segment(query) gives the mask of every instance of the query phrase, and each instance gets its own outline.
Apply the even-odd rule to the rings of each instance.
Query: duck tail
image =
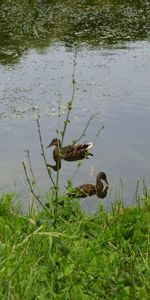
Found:
[[[87,150],[91,149],[94,145],[91,141],[90,143],[86,143],[86,150]]]

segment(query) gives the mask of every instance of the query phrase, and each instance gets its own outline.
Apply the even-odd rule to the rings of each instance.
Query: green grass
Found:
[[[50,213],[49,217],[44,211],[38,212],[33,210],[27,215],[23,215],[18,204],[15,203],[15,195],[6,194],[1,197],[0,202],[0,299],[43,299],[82,300],[91,299],[149,299],[150,291],[150,257],[149,253],[150,229],[150,196],[145,197],[142,204],[136,207],[125,208],[121,203],[115,203],[112,208],[111,212],[106,212],[101,206],[94,215],[87,215],[81,211],[78,202],[70,202],[67,198],[58,208],[57,216],[58,218],[57,227],[54,232],[53,225],[53,220],[50,216],[53,208],[49,208]]]

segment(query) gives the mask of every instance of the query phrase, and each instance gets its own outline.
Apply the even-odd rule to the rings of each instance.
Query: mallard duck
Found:
[[[75,188],[72,192],[68,193],[68,196],[73,197],[84,198],[88,196],[91,196],[96,194],[98,198],[104,198],[106,197],[109,185],[107,179],[106,174],[104,172],[100,172],[97,174],[96,181],[96,185],[90,184],[84,184],[80,186]]]
[[[46,147],[49,148],[52,146],[55,146],[55,148],[53,152],[53,157],[56,163],[57,163],[58,159],[62,159],[68,161],[74,161],[81,160],[85,158],[88,158],[88,156],[93,156],[93,154],[89,152],[89,149],[93,147],[93,143],[78,144],[70,145],[63,147],[61,147],[61,143],[59,139],[55,138],[51,141],[51,143]]]

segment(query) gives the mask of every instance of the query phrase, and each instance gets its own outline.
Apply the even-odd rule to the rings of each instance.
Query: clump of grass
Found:
[[[48,218],[45,210],[40,211],[35,215],[23,215],[14,204],[14,195],[7,195],[0,197],[0,299],[114,299],[149,299],[150,289],[150,273],[149,275],[150,259],[149,250],[150,232],[149,228],[150,220],[149,214],[150,210],[150,196],[148,195],[144,198],[141,206],[125,208],[122,203],[117,202],[113,206],[111,212],[106,212],[101,205],[94,215],[88,215],[81,211],[78,203],[72,203],[63,196],[59,199],[60,204],[57,211],[58,216],[57,229],[55,231],[52,222],[52,218]],[[50,208],[49,213],[53,215]]]

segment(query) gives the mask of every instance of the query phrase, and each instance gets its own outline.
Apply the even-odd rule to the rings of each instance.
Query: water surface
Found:
[[[113,199],[115,192],[119,187],[121,178],[124,184],[124,197],[129,204],[132,200],[137,180],[144,178],[149,186],[149,171],[150,167],[149,158],[150,143],[149,138],[149,117],[150,111],[149,88],[149,75],[150,65],[149,42],[136,42],[127,44],[122,48],[90,50],[82,50],[77,52],[76,83],[76,90],[71,118],[71,123],[68,128],[65,140],[66,145],[74,138],[79,137],[92,113],[99,112],[88,128],[86,137],[82,141],[92,141],[95,137],[97,130],[104,125],[104,129],[98,138],[93,150],[94,158],[84,161],[81,168],[73,180],[74,185],[86,182],[94,182],[97,171],[102,170],[107,173],[111,188],[111,194],[109,201]],[[74,51],[67,52],[63,46],[54,45],[41,53],[34,50],[26,51],[19,64],[12,66],[1,66],[0,72],[3,77],[0,94],[1,110],[0,128],[1,144],[0,148],[1,174],[1,191],[17,190],[22,192],[26,190],[26,183],[21,163],[25,156],[24,149],[30,149],[33,165],[42,190],[49,188],[48,178],[40,156],[40,150],[35,119],[36,114],[41,114],[41,128],[43,136],[44,145],[48,144],[51,139],[56,136],[55,130],[61,124],[66,112],[65,104],[72,94],[72,75]],[[62,189],[67,179],[74,172],[77,163],[63,162],[61,183]],[[92,208],[100,201],[93,197],[83,202],[88,209]],[[61,119],[58,118],[58,105],[61,105]],[[51,154],[46,150],[47,158],[52,162]]]

